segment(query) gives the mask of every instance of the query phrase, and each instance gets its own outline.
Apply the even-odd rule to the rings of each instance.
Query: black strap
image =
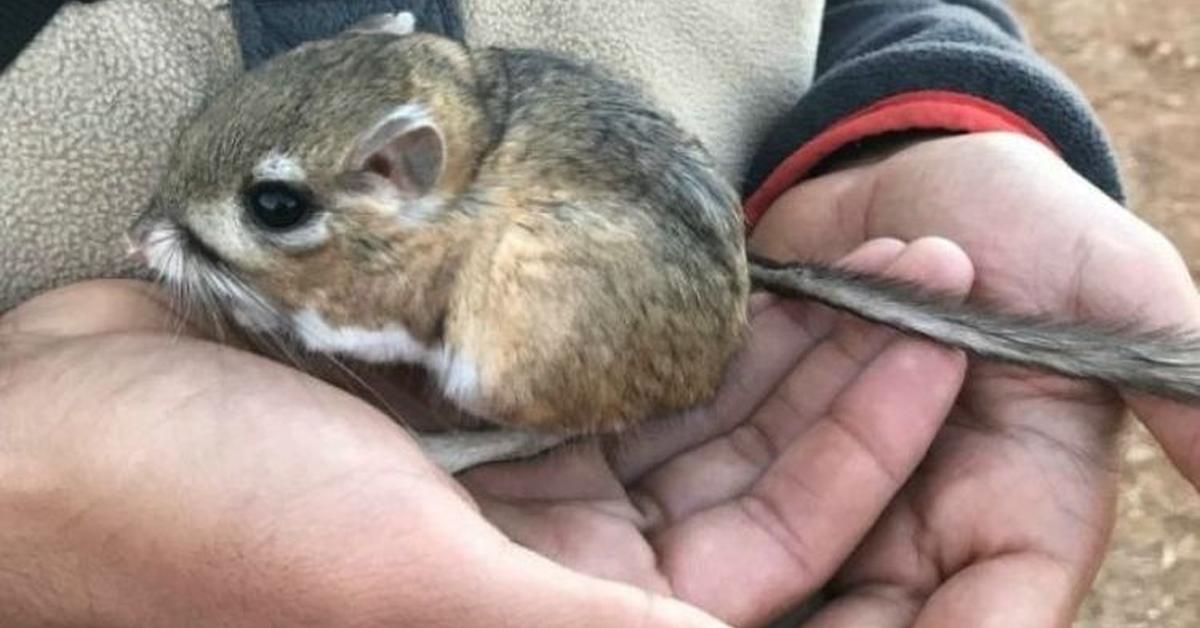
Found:
[[[34,39],[49,22],[61,7],[71,0],[2,0],[0,4],[0,74],[4,71]],[[83,2],[93,2],[96,0],[77,0]]]

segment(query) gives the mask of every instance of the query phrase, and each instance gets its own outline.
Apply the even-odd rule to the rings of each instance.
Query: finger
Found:
[[[895,337],[895,332],[843,314],[836,329],[807,353],[755,412],[750,422],[688,454],[675,459],[648,478],[642,486],[664,510],[668,518],[676,519],[742,494],[755,482],[774,457],[814,424],[828,419],[838,397],[857,380]],[[886,275],[908,279],[951,294],[964,294],[971,282],[971,265],[961,251],[948,242],[930,238],[913,243],[884,271]],[[892,386],[884,379],[878,386],[884,392]],[[882,426],[890,431],[905,429],[902,423],[898,426]],[[722,470],[717,475],[708,470],[714,468]],[[892,458],[905,458],[902,452]]]
[[[409,560],[414,561],[417,581],[400,591],[381,589],[374,592],[383,598],[381,606],[401,609],[403,621],[378,621],[380,625],[459,626],[578,626],[604,628],[611,626],[644,626],[648,628],[713,628],[726,625],[697,608],[680,601],[638,587],[582,573],[504,539],[494,529],[475,517],[445,513],[443,533],[429,535],[423,548],[409,548]],[[428,617],[413,617],[410,610],[427,609]],[[441,595],[419,597],[422,591],[443,591]],[[384,555],[379,559],[386,562],[404,557]],[[471,569],[455,569],[460,565],[469,565]]]
[[[903,268],[898,268],[894,265],[909,248],[910,244],[894,238],[877,238],[869,241],[834,263],[835,266],[862,273],[904,273]],[[814,337],[823,338],[845,320],[859,320],[846,316],[840,311],[818,303],[804,300],[784,301],[791,304],[789,311],[804,323],[806,331]],[[923,246],[928,243],[913,243]],[[933,285],[942,285],[935,280]]]
[[[727,369],[726,379],[717,396],[710,404],[679,417],[655,421],[622,438],[616,445],[611,456],[615,470],[624,481],[629,482],[682,451],[693,447],[729,430],[734,425],[743,421],[828,329],[833,323],[834,315],[826,308],[805,301],[789,301],[766,295],[757,295],[751,306],[750,336],[746,345]],[[865,243],[839,263],[842,267],[863,272],[882,271],[895,261],[906,247],[901,241],[884,238]]]
[[[961,354],[915,340],[902,339],[886,348],[847,393],[850,398],[839,406],[840,415],[818,423],[806,435],[787,447],[745,494],[695,513],[657,535],[662,567],[669,575],[676,593],[684,600],[703,601],[732,623],[754,623],[799,601],[833,573],[876,519],[925,451],[955,398],[965,366]],[[742,582],[735,596],[729,589],[727,582]],[[885,441],[898,435],[900,442]]]
[[[1070,625],[1080,602],[1080,595],[1069,570],[1045,556],[1032,553],[1017,553],[998,557],[972,566],[954,575],[932,594],[886,583],[864,584],[840,595],[805,624],[803,628],[851,628],[862,626],[885,628],[958,628],[964,626],[1020,626],[1024,628],[1056,628]]]
[[[177,329],[176,320],[164,296],[152,285],[144,282],[127,280],[98,280],[76,284],[45,293],[26,302],[0,317],[0,335],[15,335],[60,338],[119,332],[165,331]]]
[[[871,359],[899,335],[897,331],[843,313],[837,320],[837,326],[825,341],[813,350],[764,405],[755,421],[758,428],[777,441],[785,441],[801,431],[814,419],[825,413],[837,397]],[[930,289],[950,295],[965,296],[973,280],[973,270],[970,261],[957,245],[939,238],[924,238],[911,243],[903,256],[887,270],[886,275],[915,282]],[[796,421],[797,416],[807,420]]]
[[[1133,411],[1142,421],[1160,444],[1176,468],[1196,489],[1200,491],[1200,409],[1175,402],[1139,395],[1129,395],[1127,398]]]
[[[920,604],[923,598],[915,597],[902,588],[890,586],[873,586],[857,589],[850,593],[844,593],[826,604],[815,614],[802,624],[802,628],[849,628],[863,626],[869,626],[873,628],[907,628],[911,626],[920,610]]]
[[[638,513],[624,497],[601,499],[504,500],[477,494],[477,500],[487,521],[501,530],[514,543],[532,550],[558,564],[577,572],[611,581],[625,583],[655,594],[671,595],[670,583],[657,569],[654,551],[636,524]]]
[[[971,567],[957,574],[936,591],[922,609],[915,623],[915,628],[957,628],[963,626],[1020,626],[1030,628],[1053,628],[1070,625],[1079,602],[1079,593],[1073,594],[1075,586],[1070,570],[1044,556],[1029,553],[1000,557]]]
[[[707,608],[732,623],[753,623],[765,619],[795,603],[826,580],[869,529],[926,451],[956,397],[966,368],[963,354],[918,339],[900,338],[891,342],[841,389],[825,414],[789,441],[775,442],[769,433],[757,438],[761,452],[747,456],[733,438],[717,441],[652,475],[644,490],[663,511],[664,520],[675,522],[656,536],[662,568],[670,578],[676,594],[686,600],[703,600]],[[734,595],[726,583],[742,582]],[[935,255],[927,263],[950,261]],[[707,468],[698,461],[707,454]]]
[[[713,617],[688,604],[634,587],[579,574],[531,552],[514,546],[503,561],[502,571],[495,572],[487,581],[503,590],[495,599],[503,601],[503,606],[492,611],[488,625],[531,626],[584,626],[602,628],[613,626],[636,626],[672,628],[714,628],[725,625]],[[453,625],[474,625],[460,620]]]

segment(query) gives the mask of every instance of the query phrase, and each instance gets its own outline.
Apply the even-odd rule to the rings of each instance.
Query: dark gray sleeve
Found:
[[[412,12],[417,20],[417,29],[461,40],[463,36],[463,27],[456,0],[232,0],[231,7],[245,66],[251,68],[272,57],[306,42],[331,37],[369,16],[383,13]]]
[[[818,155],[836,152],[877,135],[909,131],[967,132],[989,130],[1011,130],[1031,135],[1056,149],[1070,166],[1118,201],[1125,200],[1118,169],[1110,144],[1092,108],[1073,84],[1031,49],[1007,5],[997,0],[828,0],[820,45],[817,74],[811,89],[766,138],[747,178],[747,192],[756,192],[751,201],[766,205],[773,193],[811,173]]]

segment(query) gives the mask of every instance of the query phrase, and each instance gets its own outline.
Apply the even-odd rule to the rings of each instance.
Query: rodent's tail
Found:
[[[981,357],[1041,369],[1076,378],[1098,380],[1115,386],[1188,403],[1200,402],[1200,336],[1172,331],[1134,332],[1088,324],[1054,322],[1038,318],[993,313],[924,291],[915,285],[811,263],[781,264],[751,255],[750,273],[753,286],[785,297],[811,299],[871,321],[965,350]]]

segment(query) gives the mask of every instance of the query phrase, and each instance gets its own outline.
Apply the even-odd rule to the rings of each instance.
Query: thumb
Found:
[[[397,550],[377,549],[365,556],[343,555],[342,559],[357,569],[349,579],[334,579],[334,600],[354,600],[349,606],[356,621],[338,625],[369,626],[420,626],[424,628],[462,628],[476,626],[523,628],[529,626],[556,628],[727,628],[726,624],[688,604],[629,585],[590,576],[572,570],[508,540],[480,520],[460,511],[457,522],[443,518],[439,535],[415,533],[409,525],[402,534],[388,535],[392,541],[400,540]],[[425,500],[428,508],[436,508],[436,500]]]
[[[1188,406],[1180,403],[1141,395],[1129,395],[1126,400],[1133,411],[1147,427],[1164,450],[1174,465],[1193,486],[1200,490],[1200,408]]]
[[[511,585],[511,598],[499,622],[492,625],[598,628],[616,626],[636,628],[719,628],[727,625],[702,611],[683,602],[628,585],[584,575],[561,566],[533,552],[513,545],[504,570],[514,575],[506,584]]]
[[[865,238],[870,238],[865,229],[867,214],[874,193],[877,174],[873,168],[859,168],[826,175],[800,183],[785,193],[766,210],[749,235],[748,246],[753,252],[768,258],[782,261],[800,259],[832,262],[847,255],[863,244]]]

